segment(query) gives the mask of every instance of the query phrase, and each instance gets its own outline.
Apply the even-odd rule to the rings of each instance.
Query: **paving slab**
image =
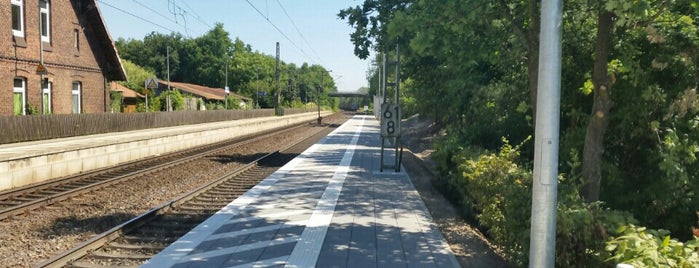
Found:
[[[143,267],[460,267],[405,171],[396,172],[391,168],[380,171],[381,156],[379,124],[373,117],[360,115],[354,117],[290,162],[148,261]],[[385,162],[392,163],[395,156],[392,149],[387,149],[384,156]]]

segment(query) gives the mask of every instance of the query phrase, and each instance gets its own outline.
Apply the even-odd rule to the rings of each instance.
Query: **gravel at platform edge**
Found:
[[[406,146],[403,156],[403,164],[412,181],[429,210],[437,226],[443,234],[462,267],[509,267],[500,250],[491,243],[487,239],[476,227],[472,226],[460,215],[458,211],[432,184],[435,164],[430,158],[433,142],[438,136],[443,135],[439,128],[433,121],[416,116],[401,121],[402,142]]]
[[[175,169],[159,172],[110,187],[69,200],[16,217],[0,221],[0,267],[30,267],[74,247],[88,239],[172,199],[230,171],[237,169],[242,163],[244,159],[269,153],[315,133],[314,126],[308,126],[288,135],[280,135],[255,142],[234,150],[222,152],[202,159],[184,164]],[[323,123],[344,122],[344,115],[338,113],[324,118]]]

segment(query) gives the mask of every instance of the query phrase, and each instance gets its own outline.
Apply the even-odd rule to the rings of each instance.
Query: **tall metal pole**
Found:
[[[535,145],[533,178],[529,267],[554,267],[555,261],[555,249],[557,188],[560,110],[561,62],[562,0],[543,0],[541,10],[540,45],[538,78],[536,123],[535,130]]]
[[[224,103],[226,111],[228,108],[227,101],[228,103],[228,95],[229,91],[228,82],[228,68],[230,56],[226,55],[227,56],[226,60],[225,73],[225,82],[224,93],[225,101]]]
[[[261,68],[257,67],[256,78],[256,102],[255,109],[259,108],[259,75],[260,69]]]
[[[383,99],[382,82],[382,72],[383,56],[380,52],[379,54],[379,61],[381,61],[377,63],[378,69],[377,74],[378,72],[378,89],[377,91]]]
[[[280,49],[279,42],[276,42],[276,55],[275,76],[275,91],[276,89],[275,98],[275,115],[281,115],[280,96],[281,94],[279,85],[280,83],[280,71],[279,67],[280,57]]]
[[[317,108],[318,114],[317,123],[320,125],[322,121],[322,118],[320,112],[320,97],[321,89],[323,82],[323,74],[321,71],[321,85],[318,86],[317,91]]]
[[[395,81],[395,103],[396,105],[400,105],[399,100],[400,77],[399,73],[400,63],[399,48],[397,44],[396,46],[396,54]]]
[[[170,68],[169,49],[169,45],[167,45],[166,50],[167,71],[167,102],[166,100],[167,106],[167,111],[171,111],[172,110],[171,97],[170,74]]]
[[[382,66],[383,66],[381,71],[383,75],[382,76],[381,87],[383,100],[384,104],[387,100],[386,89],[387,78],[386,80],[386,69],[387,57],[386,53],[382,53]]]

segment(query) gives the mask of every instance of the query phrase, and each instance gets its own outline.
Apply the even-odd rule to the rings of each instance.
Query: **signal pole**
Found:
[[[276,91],[275,96],[275,115],[279,116],[282,115],[280,104],[280,72],[279,68],[280,56],[280,49],[279,42],[276,42],[276,55],[275,76],[275,87]]]

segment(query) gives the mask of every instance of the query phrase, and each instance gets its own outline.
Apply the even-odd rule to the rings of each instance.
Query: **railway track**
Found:
[[[271,153],[218,178],[203,186],[170,201],[112,229],[97,236],[72,249],[44,262],[37,264],[36,267],[109,267],[138,266],[146,261],[210,216],[265,178],[330,132],[332,128],[326,127],[311,137],[307,137],[284,149]]]
[[[135,161],[112,167],[100,169],[76,175],[11,190],[0,193],[0,221],[13,216],[22,214],[83,194],[90,192],[138,177],[143,176],[166,169],[210,155],[237,147],[268,137],[297,129],[306,123],[302,123],[293,127],[275,131],[264,135],[255,136],[251,135],[243,137],[172,153],[148,159]]]

